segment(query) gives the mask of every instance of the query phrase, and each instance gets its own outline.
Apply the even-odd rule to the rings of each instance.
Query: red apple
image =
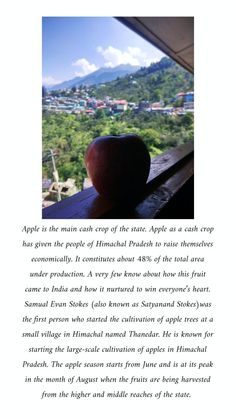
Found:
[[[98,137],[93,140],[88,147],[85,156],[85,162],[88,173],[96,190],[102,195],[116,201],[126,198],[131,198],[139,195],[143,191],[149,174],[150,166],[150,156],[142,138],[134,134],[125,134],[123,135]]]

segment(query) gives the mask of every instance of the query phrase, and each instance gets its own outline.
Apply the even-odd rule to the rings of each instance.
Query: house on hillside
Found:
[[[113,104],[113,108],[114,112],[123,112],[127,110],[128,108],[128,102],[125,100],[115,100]]]

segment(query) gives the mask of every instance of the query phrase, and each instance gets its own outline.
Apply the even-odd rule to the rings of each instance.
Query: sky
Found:
[[[45,86],[59,83],[66,80],[69,80],[77,76],[84,76],[95,71],[101,67],[114,67],[121,64],[126,64],[146,66],[153,62],[159,61],[164,55],[163,53],[126,27],[114,18],[110,17],[42,17],[42,63],[43,83]]]

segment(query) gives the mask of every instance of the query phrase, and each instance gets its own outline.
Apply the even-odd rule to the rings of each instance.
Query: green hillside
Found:
[[[164,57],[160,62],[152,64],[148,67],[142,68],[135,73],[105,84],[106,85],[97,86],[93,88],[93,93],[98,99],[102,99],[107,96],[118,99],[125,99],[130,102],[137,102],[141,100],[149,100],[153,102],[163,100],[167,103],[172,100],[178,92],[193,90],[193,76],[169,58]]]

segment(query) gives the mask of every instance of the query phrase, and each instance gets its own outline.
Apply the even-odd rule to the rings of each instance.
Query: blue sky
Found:
[[[42,63],[43,61],[43,84],[50,85],[71,79],[77,76],[84,76],[96,70],[101,67],[114,67],[120,64],[130,64],[143,66],[148,65],[152,62],[158,61],[165,55],[112,17],[43,17],[42,22],[43,50]]]

